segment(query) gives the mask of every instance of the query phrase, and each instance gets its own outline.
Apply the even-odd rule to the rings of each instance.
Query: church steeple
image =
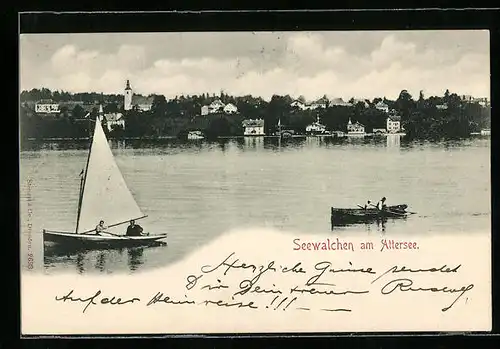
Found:
[[[129,80],[127,78],[126,83],[126,87],[124,91],[124,110],[131,110],[132,108],[132,96],[133,94],[132,89],[131,89]]]

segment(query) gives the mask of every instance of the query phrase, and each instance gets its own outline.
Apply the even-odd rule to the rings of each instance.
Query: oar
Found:
[[[106,228],[108,228],[120,225],[125,224],[131,221],[132,220],[137,220],[142,219],[147,217],[147,215],[144,215],[144,216],[128,220],[113,224],[110,225]],[[96,230],[96,228],[94,228],[94,229],[86,231],[80,234],[87,234],[92,232]],[[114,234],[108,233],[109,234],[113,235]],[[121,235],[116,235],[119,236]]]

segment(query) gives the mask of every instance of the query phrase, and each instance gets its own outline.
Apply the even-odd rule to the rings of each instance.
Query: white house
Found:
[[[364,135],[365,133],[365,126],[359,123],[360,122],[352,123],[350,117],[348,123],[347,127],[348,135]]]
[[[207,105],[205,105],[201,107],[201,113],[202,117],[204,115],[208,115],[209,113],[209,106]]]
[[[448,109],[448,105],[445,103],[443,104],[436,105],[436,108],[441,110],[445,110]]]
[[[209,113],[215,113],[219,112],[223,109],[225,105],[220,99],[215,99],[209,106]]]
[[[211,104],[202,106],[201,109],[201,115],[205,115],[222,112],[230,113],[236,113],[237,111],[237,107],[230,103],[229,102],[228,106],[226,110],[226,105],[219,99],[215,99]]]
[[[35,104],[35,112],[38,113],[60,113],[59,104],[54,102],[50,100],[41,100]]]
[[[400,131],[401,129],[400,121],[400,117],[398,116],[391,116],[387,118],[386,124],[386,128],[388,133],[396,133]]]
[[[242,122],[244,129],[244,135],[247,136],[263,136],[265,135],[264,126],[264,120],[262,119],[247,119]]]
[[[112,130],[114,126],[121,126],[124,130],[125,128],[125,121],[123,117],[122,113],[108,113],[103,115],[106,121],[107,125],[108,131]]]
[[[234,114],[238,112],[238,111],[237,107],[233,104],[231,103],[229,103],[225,105],[223,109],[225,113],[230,114]]]
[[[379,101],[375,106],[375,108],[386,113],[390,112],[389,111],[389,106],[385,103],[383,101]]]
[[[317,122],[315,122],[311,124],[306,127],[306,133],[309,134],[324,134],[326,131],[326,126],[320,123],[319,116],[316,121]]]

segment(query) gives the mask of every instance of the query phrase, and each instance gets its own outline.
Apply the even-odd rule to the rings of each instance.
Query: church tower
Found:
[[[130,86],[129,80],[126,81],[126,86],[124,92],[124,110],[131,110],[132,108],[132,94],[133,94],[132,90]]]

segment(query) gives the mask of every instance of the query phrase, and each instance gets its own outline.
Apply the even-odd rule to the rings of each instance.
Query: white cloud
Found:
[[[239,95],[246,94],[259,95],[267,99],[274,94],[290,94],[295,97],[302,95],[309,99],[317,98],[325,94],[348,99],[352,96],[370,98],[379,97],[397,98],[401,89],[407,89],[416,97],[421,89],[428,95],[435,94],[442,95],[447,88],[454,92],[478,95],[489,95],[489,55],[474,52],[458,55],[450,49],[423,46],[420,50],[415,43],[399,40],[393,35],[386,36],[377,47],[367,54],[353,54],[342,46],[330,44],[318,33],[299,33],[289,36],[285,50],[275,57],[264,51],[250,53],[246,56],[229,56],[225,58],[207,56],[178,59],[163,57],[153,62],[148,62],[148,47],[139,45],[121,45],[113,52],[106,52],[93,49],[83,49],[74,44],[62,46],[52,54],[51,58],[43,64],[35,65],[28,56],[21,59],[21,87],[25,89],[41,87],[71,91],[95,91],[109,93],[122,93],[126,78],[130,80],[135,91],[143,94],[160,93],[170,97],[182,94],[218,93],[222,89],[228,93]]]

